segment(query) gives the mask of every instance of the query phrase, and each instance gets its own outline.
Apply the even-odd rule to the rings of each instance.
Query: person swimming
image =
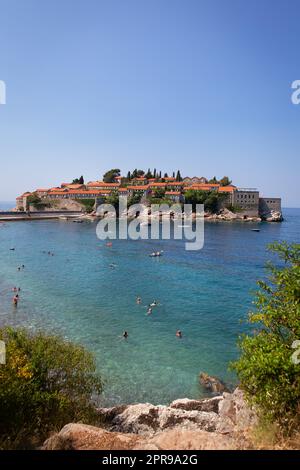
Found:
[[[19,295],[17,293],[13,298],[13,302],[16,307],[18,304],[19,299]]]
[[[152,313],[152,309],[150,306],[147,311],[147,315],[151,315]]]
[[[141,297],[138,296],[136,299],[136,303],[139,304],[141,304],[142,300]]]
[[[155,299],[150,305],[150,307],[154,307],[158,305],[158,303]]]
[[[123,338],[127,339],[128,337],[128,332],[125,330],[123,333]]]
[[[181,330],[177,330],[176,333],[176,337],[181,338],[182,338],[182,334]]]

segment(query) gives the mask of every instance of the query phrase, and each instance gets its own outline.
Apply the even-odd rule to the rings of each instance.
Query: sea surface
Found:
[[[0,211],[5,211],[10,210],[14,208],[15,208],[16,204],[16,202],[14,201],[0,201]]]
[[[248,328],[243,321],[251,307],[257,279],[266,277],[265,262],[272,257],[266,250],[267,243],[283,240],[300,243],[300,209],[285,209],[283,223],[205,222],[205,247],[199,251],[185,251],[183,240],[115,240],[110,248],[97,238],[95,222],[79,224],[63,221],[41,221],[0,223],[0,325],[24,326],[32,330],[41,329],[59,333],[65,337],[82,344],[95,353],[98,369],[105,381],[105,390],[102,400],[106,406],[117,403],[148,402],[161,405],[180,397],[201,397],[206,393],[199,385],[198,377],[200,370],[215,375],[230,383],[235,383],[236,377],[228,369],[228,364],[237,357],[236,343],[239,334]],[[21,299],[17,309],[12,306],[12,286],[21,286]],[[146,306],[155,299],[161,304],[147,317]],[[161,258],[152,258],[147,255],[154,250],[165,250]],[[174,336],[177,329],[182,331],[183,339]],[[125,329],[129,334],[127,341],[121,337]],[[138,294],[142,299],[142,305],[135,304]],[[23,264],[25,268],[18,271],[17,267]],[[260,232],[250,231],[259,226]]]

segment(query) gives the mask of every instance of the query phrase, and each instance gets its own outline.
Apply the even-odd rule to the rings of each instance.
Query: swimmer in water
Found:
[[[152,309],[150,306],[147,311],[147,315],[151,315],[152,313]]]
[[[17,268],[19,272],[21,269],[20,267]]]
[[[176,337],[181,338],[182,338],[182,334],[181,330],[177,330],[176,333]]]
[[[141,297],[138,296],[136,299],[136,303],[139,304],[141,304],[142,300]]]
[[[126,340],[128,337],[128,332],[125,330],[123,333],[123,336]]]
[[[19,298],[18,294],[16,294],[13,299],[13,302],[16,307],[18,304]]]
[[[158,305],[158,303],[155,299],[150,305],[150,307],[154,307]]]

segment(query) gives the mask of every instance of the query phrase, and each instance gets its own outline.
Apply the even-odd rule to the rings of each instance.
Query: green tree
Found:
[[[119,204],[119,196],[118,191],[112,191],[110,195],[106,197],[105,201],[107,204],[111,204],[116,210],[117,215],[118,214]]]
[[[120,169],[112,169],[108,171],[103,175],[103,181],[106,183],[111,183],[115,182],[116,177],[120,176]]]
[[[209,183],[212,184],[219,184],[219,182],[216,177],[215,175],[213,178],[209,180]]]
[[[77,178],[73,179],[72,184],[84,184],[84,180],[83,176],[80,176],[80,178]]]
[[[220,181],[220,185],[223,186],[227,186],[231,184],[232,182],[229,178],[228,176],[224,176]]]
[[[157,199],[161,199],[164,198],[165,194],[165,190],[162,188],[157,188],[155,189],[154,189],[152,197]]]
[[[57,336],[50,336],[43,333],[32,334],[24,330],[17,330],[10,328],[1,328],[0,333],[0,339],[6,343],[6,363],[0,366],[0,448],[29,446],[32,440],[42,441],[52,431],[60,428],[67,423],[79,421],[93,422],[96,418],[95,409],[91,402],[91,394],[99,394],[102,389],[102,382],[95,372],[95,362],[93,356],[82,347],[71,343]]]
[[[153,176],[149,167],[148,170],[145,176],[148,180],[149,179],[153,178]]]
[[[275,243],[269,246],[270,250],[278,255],[281,261],[279,265],[268,263],[269,276],[267,280],[258,282],[260,289],[257,293],[255,302],[256,310],[249,313],[248,321],[250,325],[255,325],[255,330],[250,334],[245,335],[240,338],[239,346],[241,351],[241,356],[232,366],[236,370],[242,387],[251,403],[255,404],[266,418],[291,429],[300,425],[300,364],[296,363],[292,356],[298,354],[293,347],[293,342],[300,339],[300,244]]]
[[[40,197],[38,196],[36,192],[35,192],[31,194],[27,197],[27,203],[30,204],[34,205],[36,207],[42,203],[42,201]]]
[[[126,179],[129,181],[131,180],[131,173],[132,172],[128,171]]]
[[[128,199],[127,206],[129,207],[135,204],[141,203],[140,202],[142,198],[142,194],[137,191],[138,192],[134,192],[132,196],[129,198]]]
[[[182,182],[182,178],[179,170],[178,169],[176,176],[176,181],[180,182],[181,180]]]

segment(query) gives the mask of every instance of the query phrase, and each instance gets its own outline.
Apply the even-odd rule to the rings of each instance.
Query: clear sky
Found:
[[[300,77],[300,0],[0,0],[0,79],[6,82],[8,103],[0,106],[0,200],[11,200],[24,191],[53,186],[83,174],[86,180],[100,179],[107,168],[116,167],[125,172],[129,169],[155,167],[165,172],[180,169],[183,176],[203,175],[207,177],[229,175],[238,186],[259,188],[265,196],[282,196],[284,206],[300,207],[300,107],[291,103],[291,83]]]

